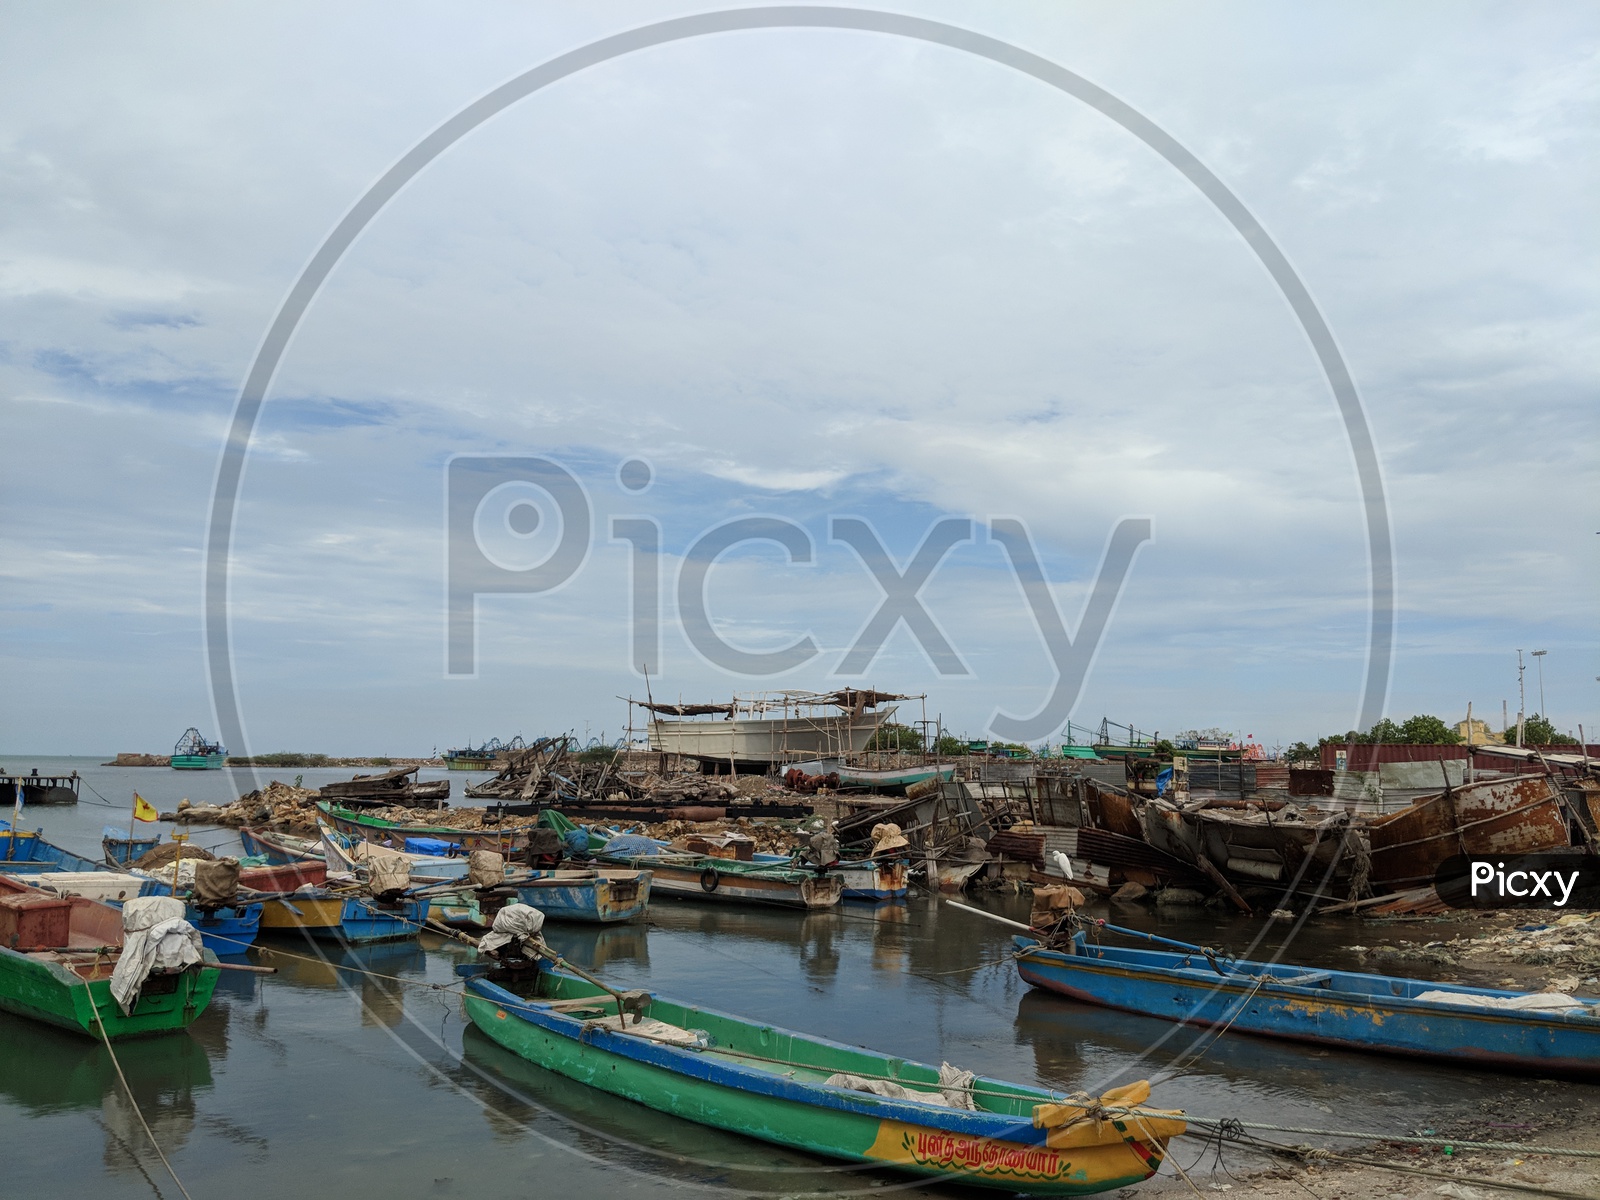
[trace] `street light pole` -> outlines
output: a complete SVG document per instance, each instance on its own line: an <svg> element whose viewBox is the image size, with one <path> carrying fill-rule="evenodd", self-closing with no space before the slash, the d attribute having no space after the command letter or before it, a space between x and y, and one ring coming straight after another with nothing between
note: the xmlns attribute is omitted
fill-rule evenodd
<svg viewBox="0 0 1600 1200"><path fill-rule="evenodd" d="M1523 744L1523 738L1525 714L1525 699L1523 649L1518 647L1519 716L1517 731L1516 746L1520 748Z"/></svg>
<svg viewBox="0 0 1600 1200"><path fill-rule="evenodd" d="M1539 688L1541 707L1540 712L1548 721L1548 713L1545 707L1545 700L1542 682L1542 658L1549 652L1545 649L1532 650L1530 654L1538 660Z"/></svg>

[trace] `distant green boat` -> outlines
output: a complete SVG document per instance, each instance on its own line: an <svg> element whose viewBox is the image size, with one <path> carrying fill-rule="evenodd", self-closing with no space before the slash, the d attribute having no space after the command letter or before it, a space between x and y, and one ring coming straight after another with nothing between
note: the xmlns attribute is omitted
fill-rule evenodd
<svg viewBox="0 0 1600 1200"><path fill-rule="evenodd" d="M208 1005L220 974L214 955L206 951L206 964L168 973L152 973L129 1014L124 1014L110 990L110 980L122 946L122 910L81 896L58 901L71 906L67 919L54 922L67 928L62 938L44 911L59 899L10 879L0 878L0 898L13 913L8 925L45 930L63 945L29 950L27 933L4 939L17 945L0 944L0 1009L99 1039L102 1024L108 1039L115 1040L182 1032ZM34 922L27 926L19 924L24 914Z"/></svg>
<svg viewBox="0 0 1600 1200"><path fill-rule="evenodd" d="M176 745L170 760L170 766L174 769L189 770L220 769L224 764L227 750L221 744L206 740L195 727L189 727Z"/></svg>
<svg viewBox="0 0 1600 1200"><path fill-rule="evenodd" d="M519 734L508 743L501 743L497 737L477 747L459 747L448 750L441 757L447 770L476 771L491 771L496 769L496 763L511 753L528 748Z"/></svg>

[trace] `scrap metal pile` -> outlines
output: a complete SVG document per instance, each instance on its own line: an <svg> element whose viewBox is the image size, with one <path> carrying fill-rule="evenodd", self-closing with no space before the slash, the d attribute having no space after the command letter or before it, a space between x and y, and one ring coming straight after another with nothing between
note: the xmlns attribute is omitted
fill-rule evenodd
<svg viewBox="0 0 1600 1200"><path fill-rule="evenodd" d="M810 807L790 802L790 797L761 777L722 779L693 770L666 774L633 768L619 751L597 756L575 753L573 738L561 736L544 738L511 755L495 777L467 789L468 798L497 802L490 806L506 815L528 816L550 806L574 816L645 821L669 820L716 821L740 816L785 818L811 815ZM768 799L773 791L784 799Z"/></svg>

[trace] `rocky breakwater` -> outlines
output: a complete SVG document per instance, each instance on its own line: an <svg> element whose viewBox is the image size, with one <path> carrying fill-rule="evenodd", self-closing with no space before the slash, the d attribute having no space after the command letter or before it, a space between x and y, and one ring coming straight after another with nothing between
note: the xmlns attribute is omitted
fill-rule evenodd
<svg viewBox="0 0 1600 1200"><path fill-rule="evenodd" d="M248 793L228 805L192 804L186 799L174 811L160 813L161 820L184 824L202 824L232 827L266 825L295 832L316 832L318 791L294 786L274 780L265 787Z"/></svg>
<svg viewBox="0 0 1600 1200"><path fill-rule="evenodd" d="M128 767L170 767L170 756L139 753L133 752L118 752L114 759L101 765L105 766Z"/></svg>

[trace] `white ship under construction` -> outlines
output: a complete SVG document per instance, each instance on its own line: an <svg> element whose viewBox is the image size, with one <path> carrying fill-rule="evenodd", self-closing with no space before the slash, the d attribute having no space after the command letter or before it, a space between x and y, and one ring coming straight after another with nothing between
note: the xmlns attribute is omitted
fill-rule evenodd
<svg viewBox="0 0 1600 1200"><path fill-rule="evenodd" d="M676 754L738 769L766 769L778 764L840 757L863 751L878 728L897 713L893 702L917 697L859 689L843 689L835 692L779 691L735 695L731 701L718 704L678 704L634 701L650 712L649 745L653 751Z"/></svg>

